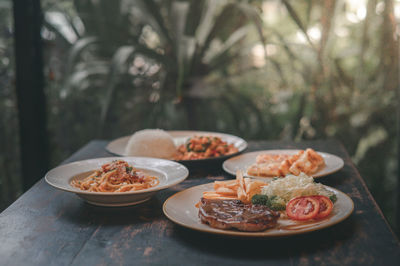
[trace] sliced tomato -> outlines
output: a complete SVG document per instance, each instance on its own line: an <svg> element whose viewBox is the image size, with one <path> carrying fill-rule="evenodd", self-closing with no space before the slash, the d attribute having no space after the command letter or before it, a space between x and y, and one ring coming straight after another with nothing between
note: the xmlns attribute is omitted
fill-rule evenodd
<svg viewBox="0 0 400 266"><path fill-rule="evenodd" d="M313 218L317 219L321 219L326 217L331 213L333 208L333 204L331 200L328 197L320 195L317 195L312 197L316 198L318 201L319 199L320 207L318 214Z"/></svg>
<svg viewBox="0 0 400 266"><path fill-rule="evenodd" d="M292 219L297 220L307 220L312 219L318 214L320 207L320 205L319 200L313 197L307 196L303 196L301 197L297 197L289 201L286 207L286 212L288 216Z"/></svg>

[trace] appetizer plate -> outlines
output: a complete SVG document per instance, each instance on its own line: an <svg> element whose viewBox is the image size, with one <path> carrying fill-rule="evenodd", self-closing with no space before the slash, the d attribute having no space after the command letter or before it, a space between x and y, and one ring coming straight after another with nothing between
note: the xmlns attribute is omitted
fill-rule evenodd
<svg viewBox="0 0 400 266"><path fill-rule="evenodd" d="M243 171L244 175L251 177L263 179L272 179L272 177L268 177L252 176L247 174L247 168L251 165L256 162L256 157L261 154L285 154L292 155L296 154L301 150L283 149L278 150L267 150L251 152L242 154L231 158L227 160L223 163L223 169L227 172L233 175L236 175L236 171L239 170ZM344 167L344 161L340 157L327 153L322 152L318 152L323 158L325 162L325 166L310 176L316 177L320 177L328 175L338 171Z"/></svg>
<svg viewBox="0 0 400 266"><path fill-rule="evenodd" d="M162 190L177 184L185 180L189 173L186 167L176 162L161 159L138 157L110 157L106 158L93 159L75 162L60 166L53 169L48 172L45 177L46 182L55 188L74 193L88 202L95 205L104 206L116 207L134 205L144 202L150 199L157 191ZM156 186L146 189L128 192L91 192L81 190L72 186L71 181L75 179L82 179L86 177L93 171L100 168L104 164L117 159L122 159L147 174L158 177L160 183Z"/></svg>
<svg viewBox="0 0 400 266"><path fill-rule="evenodd" d="M213 136L220 137L224 141L230 144L234 144L235 147L238 148L238 152L233 154L222 156L204 159L192 160L180 160L177 162L191 162L195 161L202 162L208 162L211 160L217 160L226 159L236 155L244 151L247 147L247 142L243 139L233 135L221 133L214 132L200 131L167 131L172 137L176 147L180 145L185 143L188 139L194 136ZM125 148L131 136L125 136L112 141L106 146L106 150L113 154L121 156L125 156Z"/></svg>
<svg viewBox="0 0 400 266"><path fill-rule="evenodd" d="M351 198L344 193L331 187L325 186L328 189L336 193L337 199L331 214L327 218L317 221L310 221L304 222L294 221L284 217L279 218L276 226L261 232L243 232L235 230L225 230L214 228L202 223L198 215L198 210L195 206L202 196L202 192L213 190L213 183L193 187L177 193L166 200L163 206L164 213L170 220L179 225L195 230L208 233L238 237L253 237L257 238L280 237L301 234L322 229L339 223L347 218L353 212L354 204Z"/></svg>

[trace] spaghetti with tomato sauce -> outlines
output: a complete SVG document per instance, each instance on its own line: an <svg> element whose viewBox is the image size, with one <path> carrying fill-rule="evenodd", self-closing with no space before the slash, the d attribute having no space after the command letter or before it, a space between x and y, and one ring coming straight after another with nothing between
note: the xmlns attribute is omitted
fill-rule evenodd
<svg viewBox="0 0 400 266"><path fill-rule="evenodd" d="M71 183L71 185L84 191L99 192L125 192L141 190L153 187L159 184L159 180L157 177L148 175L130 165L126 161L120 160L116 160L101 166L101 169L97 170L82 180L74 179Z"/></svg>
<svg viewBox="0 0 400 266"><path fill-rule="evenodd" d="M183 144L178 147L177 154L174 159L179 160L188 160L203 159L222 156L232 154L238 152L238 148L235 147L234 144L229 144L225 141L218 137L214 136L194 136L188 140L185 144Z"/></svg>

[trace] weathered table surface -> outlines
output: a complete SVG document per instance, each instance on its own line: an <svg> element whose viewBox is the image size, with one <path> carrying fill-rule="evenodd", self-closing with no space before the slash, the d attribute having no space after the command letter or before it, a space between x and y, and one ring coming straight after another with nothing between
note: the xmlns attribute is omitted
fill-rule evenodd
<svg viewBox="0 0 400 266"><path fill-rule="evenodd" d="M170 196L176 192L195 185L211 182L217 177L234 178L222 171L220 164L213 168L192 169L187 180L176 186L158 193L153 199L136 207L106 208L91 206L73 194L54 189L41 180L0 215L0 265L7 265L122 265L129 264L140 265L147 264L170 265L273 265L278 264L301 265L398 265L400 258L400 244L388 225L343 146L333 140L296 143L282 142L250 142L249 151L254 150L284 148L302 148L311 147L317 150L334 154L343 158L346 164L342 170L329 176L318 179L321 183L337 188L350 196L355 204L355 211L348 219L332 227L306 234L277 239L235 239L203 233L183 228L171 222L163 215L162 204ZM104 149L107 141L92 141L68 159L64 163L90 158L111 156Z"/></svg>

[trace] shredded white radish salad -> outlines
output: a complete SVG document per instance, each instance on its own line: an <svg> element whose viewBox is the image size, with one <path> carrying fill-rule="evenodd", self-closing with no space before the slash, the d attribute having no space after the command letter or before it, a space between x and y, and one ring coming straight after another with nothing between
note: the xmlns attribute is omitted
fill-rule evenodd
<svg viewBox="0 0 400 266"><path fill-rule="evenodd" d="M291 175L287 175L286 177L277 179L270 182L269 185L263 187L261 193L261 194L266 195L269 197L275 196L281 198L285 203L285 204L295 197L303 196L318 195L323 195L329 198L334 195L334 192L327 190L323 185L319 183L315 183L313 177L308 176L301 172L299 176Z"/></svg>

